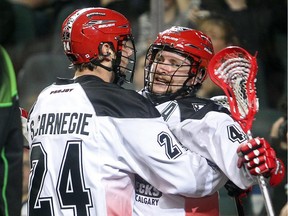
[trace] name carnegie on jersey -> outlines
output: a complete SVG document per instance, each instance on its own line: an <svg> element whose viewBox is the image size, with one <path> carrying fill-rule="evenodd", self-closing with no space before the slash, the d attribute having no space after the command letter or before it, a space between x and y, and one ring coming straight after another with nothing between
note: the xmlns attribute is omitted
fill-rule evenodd
<svg viewBox="0 0 288 216"><path fill-rule="evenodd" d="M50 134L49 135L64 134L74 134L89 135L89 133L87 129L89 123L89 119L92 118L92 114L83 113L79 113L73 112L75 113L51 113L43 114L38 116L38 121L36 124L34 120L31 120L30 126L31 136L32 140L35 136L41 135Z"/></svg>

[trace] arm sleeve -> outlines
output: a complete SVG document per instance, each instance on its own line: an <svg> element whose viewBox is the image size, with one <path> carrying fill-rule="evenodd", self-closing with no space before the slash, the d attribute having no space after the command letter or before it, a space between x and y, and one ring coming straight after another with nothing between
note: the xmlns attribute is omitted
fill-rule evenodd
<svg viewBox="0 0 288 216"><path fill-rule="evenodd" d="M123 158L129 168L155 187L164 193L171 194L178 194L191 197L199 197L211 194L219 189L212 186L216 182L221 181L221 174L210 167L206 159L195 153L188 151L180 145L169 130L165 122L164 122L160 116L159 118L148 119L128 120L115 119L115 124L117 124L121 130L121 134L127 134L123 141L126 147L123 154Z"/></svg>
<svg viewBox="0 0 288 216"><path fill-rule="evenodd" d="M242 189L247 189L258 181L255 178L251 176L244 166L241 169L237 168L238 155L237 154L237 149L240 143L247 141L247 137L238 123L225 114L216 112L210 112L205 118L198 120L187 120L172 132L178 134L177 137L189 150L194 151L216 164L219 169L233 182Z"/></svg>

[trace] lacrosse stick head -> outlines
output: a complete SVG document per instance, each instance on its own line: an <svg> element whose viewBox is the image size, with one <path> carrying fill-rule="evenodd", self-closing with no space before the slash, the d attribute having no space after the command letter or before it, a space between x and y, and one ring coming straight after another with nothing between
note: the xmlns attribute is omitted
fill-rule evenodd
<svg viewBox="0 0 288 216"><path fill-rule="evenodd" d="M211 60L208 67L208 72L211 79L215 84L221 87L227 97L229 104L231 114L234 119L239 122L239 123L246 134L251 128L254 117L258 110L258 103L255 84L258 67L256 59L256 56L253 56L243 48L236 46L230 46L223 49L215 55Z"/></svg>

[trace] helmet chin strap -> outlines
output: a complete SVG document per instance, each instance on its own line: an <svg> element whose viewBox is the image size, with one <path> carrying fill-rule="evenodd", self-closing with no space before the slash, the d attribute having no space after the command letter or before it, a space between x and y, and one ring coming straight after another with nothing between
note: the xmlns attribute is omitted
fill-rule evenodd
<svg viewBox="0 0 288 216"><path fill-rule="evenodd" d="M98 59L93 59L89 61L96 66L98 66L110 72L114 71L113 70L113 67L111 67L111 68L106 66L100 63L102 62Z"/></svg>
<svg viewBox="0 0 288 216"><path fill-rule="evenodd" d="M112 67L108 67L102 64L101 65L101 60L97 59L93 59L89 61L93 64L93 65L98 66L110 72L113 72L114 74L114 78L113 83L114 83L120 86L124 84L125 80L125 75L120 75L119 69L117 65L117 61L116 59L112 59ZM110 54L109 52L105 57L109 56Z"/></svg>

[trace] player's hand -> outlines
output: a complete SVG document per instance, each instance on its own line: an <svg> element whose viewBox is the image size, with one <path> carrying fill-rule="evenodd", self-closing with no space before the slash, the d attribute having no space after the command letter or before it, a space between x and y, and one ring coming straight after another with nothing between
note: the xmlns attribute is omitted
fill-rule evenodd
<svg viewBox="0 0 288 216"><path fill-rule="evenodd" d="M245 164L251 175L262 175L267 178L270 177L270 185L274 186L280 183L283 179L285 175L285 169L284 165L282 161L276 157L276 154L274 150L266 140L258 137L253 139L246 143L241 144L237 149L237 153L239 157L237 166L240 168Z"/></svg>

